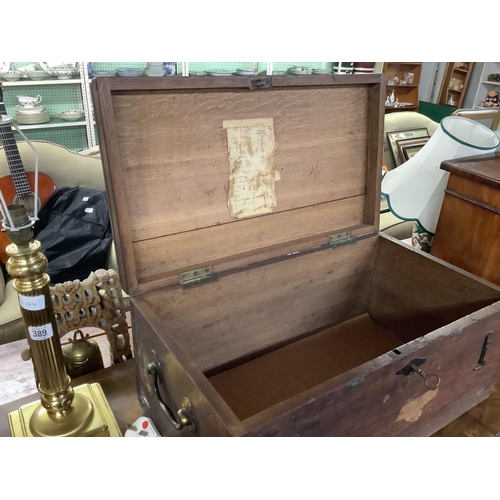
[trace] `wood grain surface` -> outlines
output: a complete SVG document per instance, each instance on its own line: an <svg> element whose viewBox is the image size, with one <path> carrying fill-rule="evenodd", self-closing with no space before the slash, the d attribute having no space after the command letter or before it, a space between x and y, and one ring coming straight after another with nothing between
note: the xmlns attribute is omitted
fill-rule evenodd
<svg viewBox="0 0 500 500"><path fill-rule="evenodd" d="M482 156L453 163L443 163L442 168L451 171L441 209L431 254L500 286L500 154Z"/></svg>
<svg viewBox="0 0 500 500"><path fill-rule="evenodd" d="M141 282L150 282L153 277L168 273L173 276L181 270L193 269L209 260L215 263L224 261L235 241L233 260L254 253L258 262L256 247L266 251L286 240L293 242L300 224L305 234L324 234L339 227L339 222L326 228L328 220L342 221L345 228L362 224L378 227L377 197L381 159L379 148L383 110L380 75L359 75L359 78L272 78L272 88L257 90L251 88L251 79L231 78L175 78L159 82L142 78L101 79L92 83L107 185L111 191L114 233L120 233L117 250L125 278L125 290L132 295L137 294ZM229 170L227 138L222 126L224 120L254 119L273 118L277 147L274 164L281 177L275 183L277 205L272 214L244 220L232 220L227 205ZM207 242L208 253L201 259L198 245L192 240ZM340 214L334 207L340 200L353 211ZM290 224L286 227L280 214L291 213ZM165 249L179 254L163 254ZM229 245L219 244L229 239Z"/></svg>
<svg viewBox="0 0 500 500"><path fill-rule="evenodd" d="M145 294L144 298L154 313L169 330L172 337L204 373L213 369L314 331L334 325L366 312L371 269L378 238L368 238L352 245L333 249L327 248L308 255L300 255L274 263L240 271L220 278L217 282L185 290L181 288L156 290Z"/></svg>
<svg viewBox="0 0 500 500"><path fill-rule="evenodd" d="M370 288L368 310L374 321L395 333L398 337L407 342L447 325L460 318L500 300L500 288L437 258L414 249L380 233L375 263Z"/></svg>

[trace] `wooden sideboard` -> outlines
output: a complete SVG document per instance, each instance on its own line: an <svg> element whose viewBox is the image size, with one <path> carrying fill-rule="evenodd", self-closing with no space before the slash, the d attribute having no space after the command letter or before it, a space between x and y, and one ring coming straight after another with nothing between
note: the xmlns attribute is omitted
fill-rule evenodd
<svg viewBox="0 0 500 500"><path fill-rule="evenodd" d="M450 173L431 253L435 256L495 284L500 286L500 152L496 152L484 155L443 162L440 167Z"/></svg>

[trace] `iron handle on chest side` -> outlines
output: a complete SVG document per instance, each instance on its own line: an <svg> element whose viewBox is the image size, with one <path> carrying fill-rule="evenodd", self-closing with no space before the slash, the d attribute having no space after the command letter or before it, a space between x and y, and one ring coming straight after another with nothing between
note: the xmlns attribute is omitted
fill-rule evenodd
<svg viewBox="0 0 500 500"><path fill-rule="evenodd" d="M180 430L185 427L189 427L192 433L196 434L196 423L193 416L191 408L191 404L188 398L184 398L181 404L181 408L176 412L177 418L167 404L164 403L161 396L158 385L158 375L159 369L158 362L152 361L147 366L148 375L153 375L153 385L154 393L158 401L158 403L162 411L168 420L176 430Z"/></svg>

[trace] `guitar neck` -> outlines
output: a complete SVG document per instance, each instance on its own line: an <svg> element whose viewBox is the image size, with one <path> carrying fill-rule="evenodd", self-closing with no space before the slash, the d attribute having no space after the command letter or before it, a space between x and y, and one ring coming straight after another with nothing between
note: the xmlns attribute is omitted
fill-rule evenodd
<svg viewBox="0 0 500 500"><path fill-rule="evenodd" d="M0 125L0 138L4 146L4 150L6 155L10 173L14 183L15 189L18 195L31 193L26 174L13 132L10 123ZM0 83L0 115L8 115L3 100L3 94Z"/></svg>

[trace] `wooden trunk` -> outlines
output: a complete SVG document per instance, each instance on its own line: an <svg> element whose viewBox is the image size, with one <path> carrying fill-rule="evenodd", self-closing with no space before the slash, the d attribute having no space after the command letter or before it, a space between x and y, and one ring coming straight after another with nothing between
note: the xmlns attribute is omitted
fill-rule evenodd
<svg viewBox="0 0 500 500"><path fill-rule="evenodd" d="M500 286L500 152L458 160L442 162L441 168L450 173L432 249L433 255Z"/></svg>
<svg viewBox="0 0 500 500"><path fill-rule="evenodd" d="M121 277L131 301L139 401L163 435L234 436L355 436L430 435L487 397L499 372L500 288L378 232L382 138L385 91L384 75L302 76L248 77L98 78L92 84Z"/></svg>

